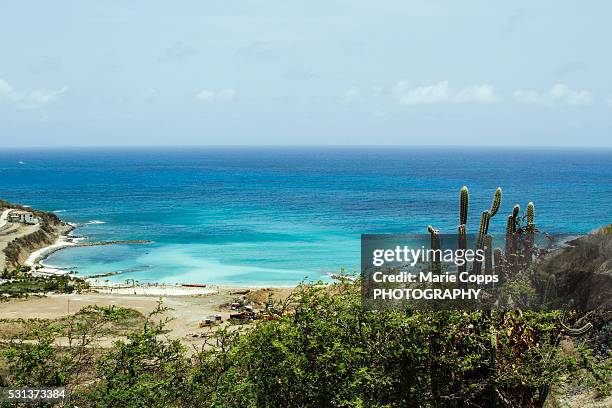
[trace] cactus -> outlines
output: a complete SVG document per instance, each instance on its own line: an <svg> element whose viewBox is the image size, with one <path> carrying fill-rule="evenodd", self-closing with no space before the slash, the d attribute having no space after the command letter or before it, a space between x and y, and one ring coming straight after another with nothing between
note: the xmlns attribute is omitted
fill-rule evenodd
<svg viewBox="0 0 612 408"><path fill-rule="evenodd" d="M516 234L523 220L520 215L521 208L519 204L514 205L511 215L507 215L505 256L500 248L492 249L492 238L488 233L491 218L497 214L501 206L502 190L499 186L495 191L490 209L482 212L476 245L476 250L485 250L484 270L489 273L494 270L499 274L502 270L502 264L508 262L512 263L516 253ZM460 223L458 227L458 249L467 249L467 225L469 198L469 191L466 185L460 189ZM529 202L526 207L525 216L527 223L527 235L528 241L533 245L536 231L535 220L535 210L533 202ZM430 225L428 229L431 235L431 249L440 249L440 242L439 231ZM482 270L482 263L475 260L472 269L473 273L480 274ZM458 272L467 271L467 266L458 266ZM435 266L440 269L440 261L437 259Z"/></svg>
<svg viewBox="0 0 612 408"><path fill-rule="evenodd" d="M460 194L460 225L467 225L468 210L469 198L469 192L467 186L463 186L461 189Z"/></svg>
<svg viewBox="0 0 612 408"><path fill-rule="evenodd" d="M492 204L490 211L490 216L493 217L498 211L501 203L502 193L502 188L498 187L495 192Z"/></svg>
<svg viewBox="0 0 612 408"><path fill-rule="evenodd" d="M527 259L528 263L531 263L532 252L535 241L535 233L536 229L535 222L535 208L533 202L529 202L526 209L527 225L526 231L528 248L527 249Z"/></svg>
<svg viewBox="0 0 612 408"><path fill-rule="evenodd" d="M488 232L489 225L491 214L489 210L484 210L481 216L481 221L479 229L479 238L481 235L483 239Z"/></svg>
<svg viewBox="0 0 612 408"><path fill-rule="evenodd" d="M484 245L484 239L487 234L489 225L490 217L490 211L486 210L482 212L481 219L477 241L476 249L483 249ZM473 267L473 271L475 274L479 274L481 270L481 262L474 260Z"/></svg>
<svg viewBox="0 0 612 408"><path fill-rule="evenodd" d="M526 213L527 217L527 221L529 225L535 224L535 208L533 202L529 202L527 205Z"/></svg>
<svg viewBox="0 0 612 408"><path fill-rule="evenodd" d="M513 253L514 249L514 235L516 231L516 226L514 218L512 214L507 216L506 234L505 251L506 259Z"/></svg>
<svg viewBox="0 0 612 408"><path fill-rule="evenodd" d="M506 233L507 235L511 235L515 233L515 224L514 219L512 215L508 215L507 220L506 229Z"/></svg>
<svg viewBox="0 0 612 408"><path fill-rule="evenodd" d="M512 211L512 214L508 216L507 221L506 230L506 234L509 235L516 233L517 229L517 225L519 222L518 217L519 219L520 208L519 204L515 204Z"/></svg>
<svg viewBox="0 0 612 408"><path fill-rule="evenodd" d="M490 235L486 235L484 238L485 261L485 273L490 274L492 273L493 269L493 237Z"/></svg>
<svg viewBox="0 0 612 408"><path fill-rule="evenodd" d="M515 205L513 208L512 216L514 220L515 224L515 226L518 221L518 217L520 212L520 206L519 204L515 204Z"/></svg>
<svg viewBox="0 0 612 408"><path fill-rule="evenodd" d="M458 248L459 250L463 250L463 254L467 248L467 233L466 226L467 225L463 224L458 226ZM464 272L468 269L465 263L462 265L458 265L458 272Z"/></svg>
<svg viewBox="0 0 612 408"><path fill-rule="evenodd" d="M493 251L494 266L496 275L500 275L502 270L501 268L502 264L502 252L500 248L495 248L494 253Z"/></svg>

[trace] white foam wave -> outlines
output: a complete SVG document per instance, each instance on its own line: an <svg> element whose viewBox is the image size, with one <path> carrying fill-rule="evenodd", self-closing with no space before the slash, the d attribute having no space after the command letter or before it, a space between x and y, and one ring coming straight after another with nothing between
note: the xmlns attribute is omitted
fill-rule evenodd
<svg viewBox="0 0 612 408"><path fill-rule="evenodd" d="M84 224L91 225L106 224L106 222L105 221L97 220L92 220L87 222Z"/></svg>

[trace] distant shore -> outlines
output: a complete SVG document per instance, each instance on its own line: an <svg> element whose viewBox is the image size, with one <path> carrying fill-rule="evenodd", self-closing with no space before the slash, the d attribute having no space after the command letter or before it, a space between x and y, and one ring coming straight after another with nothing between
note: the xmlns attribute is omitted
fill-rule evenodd
<svg viewBox="0 0 612 408"><path fill-rule="evenodd" d="M76 238L73 238L68 235L60 235L54 243L30 253L23 265L30 267L35 273L53 275L64 274L68 273L61 269L47 266L41 263L50 255L62 249L73 246L77 244Z"/></svg>
<svg viewBox="0 0 612 408"><path fill-rule="evenodd" d="M76 237L68 235L61 235L54 243L31 253L26 261L24 265L32 268L38 274L57 275L70 274L66 270L52 266L44 264L44 260L54 253L65 248L91 246L121 245L142 244L147 244L152 242L147 240L123 240L111 241L89 242L82 242L87 238L83 237Z"/></svg>
<svg viewBox="0 0 612 408"><path fill-rule="evenodd" d="M179 284L141 283L134 281L131 284L127 283L115 282L105 279L99 277L83 277L84 280L89 283L91 289L101 294L122 295L163 296L182 296L205 295L216 293L219 290L208 285L194 286L187 286ZM77 276L68 270L45 264L44 260L57 251L71 247L122 244L141 244L151 242L142 240L134 241L85 242L80 242L86 238L78 237L73 237L69 235L61 235L53 244L37 250L31 253L25 263L25 265L31 268L33 275L44 276L59 276L64 275Z"/></svg>
<svg viewBox="0 0 612 408"><path fill-rule="evenodd" d="M65 222L69 227L52 243L29 253L23 265L30 268L33 276L66 276L79 277L89 283L91 289L102 295L171 297L212 295L216 293L239 290L255 290L269 287L269 285L236 285L184 284L172 284L153 282L144 283L129 279L124 282L113 281L102 278L116 274L112 273L87 277L82 277L66 269L47 264L43 262L50 256L58 251L69 248L90 246L148 244L153 242L149 240L122 240L93 242L87 241L87 237L72 235L78 224ZM293 288L296 285L287 285L274 288L281 291Z"/></svg>

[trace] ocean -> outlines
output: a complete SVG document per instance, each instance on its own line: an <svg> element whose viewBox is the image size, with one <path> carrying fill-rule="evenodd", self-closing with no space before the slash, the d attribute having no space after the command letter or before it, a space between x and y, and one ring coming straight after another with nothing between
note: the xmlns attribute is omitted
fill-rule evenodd
<svg viewBox="0 0 612 408"><path fill-rule="evenodd" d="M515 203L535 202L537 225L548 233L581 234L612 222L612 149L540 149L385 147L187 147L165 148L121 148L0 150L0 198L56 213L62 219L80 225L75 232L93 241L145 239L155 241L148 245L117 245L71 248L54 253L45 263L75 271L84 276L116 272L107 279L119 281L130 279L145 282L286 286L305 280L327 280L330 273L359 270L360 233L427 233L428 223L446 233L455 233L458 222L459 190L464 184L470 188L469 231L476 232L481 211L490 207L494 189L499 186L504 190L500 213L491 220L491 232L503 232L506 217Z"/></svg>

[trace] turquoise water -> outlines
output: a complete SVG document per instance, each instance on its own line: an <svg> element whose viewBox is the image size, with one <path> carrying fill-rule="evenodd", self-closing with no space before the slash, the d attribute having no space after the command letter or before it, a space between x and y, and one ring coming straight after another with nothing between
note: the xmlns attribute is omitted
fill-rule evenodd
<svg viewBox="0 0 612 408"><path fill-rule="evenodd" d="M498 185L505 189L500 214L491 221L492 232L501 232L513 204L535 201L539 228L551 233L584 233L612 221L612 150L478 149L406 148L193 148L0 150L0 198L55 212L64 220L80 224L75 233L93 240L149 239L155 242L149 245L122 245L74 248L57 252L46 261L51 265L74 269L83 275L120 272L109 279L242 285L291 285L305 278L320 279L343 268L356 271L359 266L359 241L361 233L425 233L429 223L444 232L453 233L458 222L458 191L464 183L470 187L470 230L476 229L480 212L490 206L492 194Z"/></svg>

